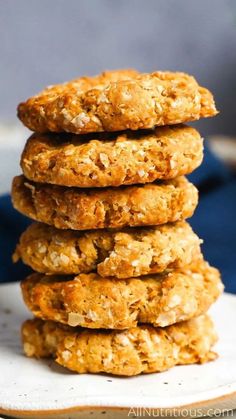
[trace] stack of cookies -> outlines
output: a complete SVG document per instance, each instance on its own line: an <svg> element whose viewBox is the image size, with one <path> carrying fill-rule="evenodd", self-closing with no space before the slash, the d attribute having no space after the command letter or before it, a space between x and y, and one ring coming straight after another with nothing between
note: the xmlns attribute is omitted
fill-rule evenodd
<svg viewBox="0 0 236 419"><path fill-rule="evenodd" d="M31 357L52 357L60 364L79 373L95 373L102 372L130 376L138 374L162 371L175 365L202 362L214 359L216 355L211 349L217 338L213 324L206 312L223 290L219 272L204 261L200 248L201 241L185 220L193 214L198 202L198 191L184 176L199 166L203 155L203 143L198 131L181 123L217 114L212 94L199 85L194 78L183 73L160 72L141 74L131 70L105 72L95 77L83 77L64 84L52 86L18 106L18 115L22 122L35 133L27 141L21 160L23 175L14 178L12 193L14 207L35 221L22 235L14 255L15 262L20 258L36 272L22 282L22 290L25 303L36 317L23 323L22 334L25 354Z"/></svg>

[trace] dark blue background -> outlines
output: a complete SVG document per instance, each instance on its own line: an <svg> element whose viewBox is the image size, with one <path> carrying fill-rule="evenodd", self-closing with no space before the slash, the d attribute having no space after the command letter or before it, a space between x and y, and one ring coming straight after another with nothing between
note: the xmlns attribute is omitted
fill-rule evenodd
<svg viewBox="0 0 236 419"><path fill-rule="evenodd" d="M204 243L202 247L205 257L211 264L217 267L221 270L224 283L226 287L226 291L236 293L236 281L235 274L236 270L235 266L236 262L236 224L235 220L236 208L236 179L230 171L206 148L205 153L204 161L200 168L188 177L197 185L200 193L200 201L196 211L190 222L197 234L204 239ZM12 264L11 259L11 255L15 247L18 238L21 233L29 223L29 220L15 211L12 207L9 195L0 197L0 282L15 281L22 279L30 270L21 263Z"/></svg>

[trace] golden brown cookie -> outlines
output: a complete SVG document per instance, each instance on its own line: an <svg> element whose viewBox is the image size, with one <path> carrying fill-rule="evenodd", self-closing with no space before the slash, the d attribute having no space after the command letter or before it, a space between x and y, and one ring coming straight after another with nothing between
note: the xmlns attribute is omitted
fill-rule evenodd
<svg viewBox="0 0 236 419"><path fill-rule="evenodd" d="M200 260L182 269L157 275L126 279L103 278L94 273L88 274L81 274L75 277L50 276L42 274L33 274L27 277L21 284L24 301L36 317L56 321L73 326L78 326L94 328L123 329L133 327L140 323L148 323L162 327L195 317L205 312L209 307L219 296L223 288L218 270L209 266L204 260Z"/></svg>
<svg viewBox="0 0 236 419"><path fill-rule="evenodd" d="M31 136L26 144L21 160L21 165L24 175L29 179L37 182L54 184L66 186L87 187L102 187L149 183L159 179L171 179L191 172L202 163L203 149L202 139L197 131L191 127L180 126L162 127L151 131L125 132L118 134L103 134L99 136L80 136L68 134L35 134Z"/></svg>
<svg viewBox="0 0 236 419"><path fill-rule="evenodd" d="M137 186L129 186L117 188L89 189L82 189L35 183L27 180L24 176L18 176L13 179L12 197L14 208L31 218L38 221L53 225L60 229L71 229L80 230L106 228L121 228L127 226L139 226L163 224L176 221L190 217L193 213L198 201L197 189L183 177L175 178L174 180Z"/></svg>
<svg viewBox="0 0 236 419"><path fill-rule="evenodd" d="M18 106L18 117L30 129L37 132L71 132L76 134L106 131L116 131L130 129L135 130L182 123L188 121L197 120L202 117L215 116L217 112L212 94L206 89L198 85L197 81L193 77L183 73L165 72L156 72L148 74L141 74L131 70L105 72L95 77L83 77L63 84L52 86Z"/></svg>
<svg viewBox="0 0 236 419"><path fill-rule="evenodd" d="M82 232L70 230L62 230L40 223L32 223L22 235L13 257L15 262L20 258L35 271L50 274L76 274L97 271L102 277L111 276L119 278L126 278L161 272L167 269L176 269L189 264L196 258L200 256L200 245L201 241L187 222L180 221L175 223L146 228L128 228L121 230L99 230Z"/></svg>
<svg viewBox="0 0 236 419"><path fill-rule="evenodd" d="M216 341L217 337L212 320L206 314L199 317L164 328L156 328L145 325L139 326L123 331L106 331L102 330L96 331L65 326L58 323L36 319L26 321L22 327L22 339L25 354L29 357L41 358L46 357L53 357L58 364L78 373L97 373L102 372L116 375L131 376L143 373L161 372L175 366L196 363L202 363L213 360L218 356L211 350Z"/></svg>

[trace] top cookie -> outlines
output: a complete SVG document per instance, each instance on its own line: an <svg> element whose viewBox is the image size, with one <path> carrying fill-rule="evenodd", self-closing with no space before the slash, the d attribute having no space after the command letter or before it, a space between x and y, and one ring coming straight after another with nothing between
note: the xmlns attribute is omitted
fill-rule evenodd
<svg viewBox="0 0 236 419"><path fill-rule="evenodd" d="M37 95L20 104L18 108L18 115L20 119L29 129L39 132L69 132L80 134L93 132L146 129L156 126L170 125L190 121L197 120L202 117L215 116L217 112L212 94L206 89L200 86L194 78L184 73L164 72L156 72L148 74L141 74L133 70L106 71L94 77L82 77L63 84L55 85L47 88Z"/></svg>

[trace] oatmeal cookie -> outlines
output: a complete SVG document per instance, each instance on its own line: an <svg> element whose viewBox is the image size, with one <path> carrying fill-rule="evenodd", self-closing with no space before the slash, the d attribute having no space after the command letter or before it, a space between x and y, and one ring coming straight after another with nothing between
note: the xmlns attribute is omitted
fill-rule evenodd
<svg viewBox="0 0 236 419"><path fill-rule="evenodd" d="M122 329L133 327L140 323L149 323L153 325L162 327L195 317L205 312L221 293L222 289L219 272L201 259L193 264L178 270L157 275L126 279L102 278L97 273L83 274L73 277L52 276L34 273L26 278L21 284L24 301L36 317L56 321L73 326L79 326L91 328Z"/></svg>
<svg viewBox="0 0 236 419"><path fill-rule="evenodd" d="M217 340L217 336L212 321L207 314L200 317L164 328L156 328L146 325L139 326L123 331L98 331L79 328L74 328L57 323L38 319L28 320L22 325L22 339L25 354L29 357L43 358L52 356L58 364L78 373L97 373L102 372L116 375L131 376L143 373L161 372L175 366L196 363L203 363L215 359L218 355L211 349Z"/></svg>
<svg viewBox="0 0 236 419"><path fill-rule="evenodd" d="M22 235L12 259L16 262L20 258L35 271L50 274L71 274L88 273L96 270L102 277L113 276L119 278L135 277L152 273L160 273L167 269L176 269L191 263L196 257L200 258L200 245L201 241L193 231L188 223L183 220L175 223L146 228L128 228L121 230L98 230L82 232L71 230L60 230L42 223L32 223Z"/></svg>
<svg viewBox="0 0 236 419"><path fill-rule="evenodd" d="M198 132L193 127L181 126L162 127L149 131L132 131L115 134L103 134L99 136L80 136L68 134L33 134L26 144L21 160L21 165L24 175L29 179L37 182L54 184L66 186L87 187L102 187L149 183L159 179L170 179L190 173L201 164L203 156L203 142Z"/></svg>
<svg viewBox="0 0 236 419"><path fill-rule="evenodd" d="M212 94L205 88L200 86L194 78L184 73L166 72L156 72L148 74L144 74L129 70L105 72L95 77L82 77L63 84L55 85L47 88L37 95L20 104L18 108L18 116L25 126L36 132L69 132L80 134L92 132L146 129L158 126L177 124L189 121L197 120L202 117L215 116L217 112Z"/></svg>
<svg viewBox="0 0 236 419"><path fill-rule="evenodd" d="M27 180L24 176L18 176L13 179L12 198L14 207L23 214L37 221L52 225L60 229L68 229L81 230L107 228L121 228L127 226L139 226L163 224L176 221L190 217L193 213L198 201L197 189L184 177L175 178L174 180L136 186L126 186L118 188L88 189L71 188L60 186L35 183Z"/></svg>

